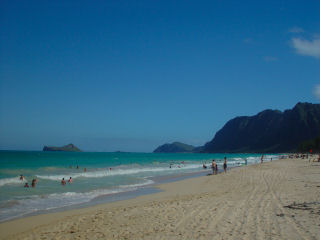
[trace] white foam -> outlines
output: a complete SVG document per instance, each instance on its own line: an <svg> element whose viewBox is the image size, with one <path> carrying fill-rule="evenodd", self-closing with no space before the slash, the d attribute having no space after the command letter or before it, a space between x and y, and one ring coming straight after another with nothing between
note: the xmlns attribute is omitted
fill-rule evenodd
<svg viewBox="0 0 320 240"><path fill-rule="evenodd" d="M130 185L121 185L114 189L99 189L87 192L72 192L58 193L54 193L47 195L32 195L20 200L15 200L16 204L11 207L1 208L0 211L1 221L8 220L14 217L18 216L22 216L26 214L41 210L48 210L63 207L70 206L76 204L86 203L99 196L124 192L133 191L140 187L141 187L155 183L151 180L145 180L144 182Z"/></svg>
<svg viewBox="0 0 320 240"><path fill-rule="evenodd" d="M77 173L67 173L63 175L62 174L56 175L36 175L38 178L55 181L60 180L63 178L68 179L69 177L76 178L84 177L85 178L97 178L113 176L126 175L131 175L143 173L154 172L161 172L168 171L166 172L179 171L189 169L193 169L202 168L202 164L174 164L176 165L172 165L172 168L166 167L146 167L126 169L116 169L110 170L108 169L89 172Z"/></svg>
<svg viewBox="0 0 320 240"><path fill-rule="evenodd" d="M8 184L20 184L24 182L25 182L25 180L21 181L18 176L13 178L8 178L0 179L0 187Z"/></svg>

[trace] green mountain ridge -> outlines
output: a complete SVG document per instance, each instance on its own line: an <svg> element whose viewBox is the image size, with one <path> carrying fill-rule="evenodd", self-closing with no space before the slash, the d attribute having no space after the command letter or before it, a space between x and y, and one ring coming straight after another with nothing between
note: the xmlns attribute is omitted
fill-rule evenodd
<svg viewBox="0 0 320 240"><path fill-rule="evenodd" d="M319 135L320 135L320 104L302 103L299 102L294 108L283 112L276 110L266 110L261 112L256 115L249 117L237 117L227 122L223 128L218 131L213 139L204 146L203 152L257 152L292 152L297 150L300 143L307 140L312 139Z"/></svg>
<svg viewBox="0 0 320 240"><path fill-rule="evenodd" d="M180 152L224 153L264 153L287 152L294 152L303 149L305 150L309 146L317 146L318 142L315 138L320 136L320 104L302 103L298 102L293 108L282 112L278 110L265 110L253 116L242 116L231 119L216 133L213 139L201 147L195 147L191 150L186 151L183 147ZM179 148L174 145L165 144L160 147L164 148L156 148L157 152L179 152Z"/></svg>

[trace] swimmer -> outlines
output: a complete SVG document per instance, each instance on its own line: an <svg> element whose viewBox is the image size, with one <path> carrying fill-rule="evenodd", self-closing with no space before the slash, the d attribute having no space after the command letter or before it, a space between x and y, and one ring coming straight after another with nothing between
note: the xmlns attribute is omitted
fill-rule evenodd
<svg viewBox="0 0 320 240"><path fill-rule="evenodd" d="M29 186L27 182L26 182L24 186L25 188L29 188Z"/></svg>
<svg viewBox="0 0 320 240"><path fill-rule="evenodd" d="M63 178L61 182L61 185L65 185L66 183L65 179Z"/></svg>
<svg viewBox="0 0 320 240"><path fill-rule="evenodd" d="M72 183L72 177L70 177L68 181L70 183Z"/></svg>
<svg viewBox="0 0 320 240"><path fill-rule="evenodd" d="M37 180L35 179L33 179L32 182L32 186L33 188L36 187Z"/></svg>

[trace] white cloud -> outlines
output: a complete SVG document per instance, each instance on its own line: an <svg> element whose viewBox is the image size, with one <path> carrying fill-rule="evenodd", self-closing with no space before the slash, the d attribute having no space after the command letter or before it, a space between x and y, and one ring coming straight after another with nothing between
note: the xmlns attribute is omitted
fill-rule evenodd
<svg viewBox="0 0 320 240"><path fill-rule="evenodd" d="M269 62L274 62L278 60L276 57L270 56L265 56L264 59L264 61Z"/></svg>
<svg viewBox="0 0 320 240"><path fill-rule="evenodd" d="M318 99L320 99L320 84L319 84L317 85L316 85L313 91L314 96Z"/></svg>
<svg viewBox="0 0 320 240"><path fill-rule="evenodd" d="M302 55L309 56L317 58L320 58L320 38L316 38L312 40L311 41L300 38L292 38L292 40L291 40L293 48L295 49L298 54Z"/></svg>
<svg viewBox="0 0 320 240"><path fill-rule="evenodd" d="M295 27L291 28L287 31L290 33L303 33L304 31L302 28L298 27Z"/></svg>

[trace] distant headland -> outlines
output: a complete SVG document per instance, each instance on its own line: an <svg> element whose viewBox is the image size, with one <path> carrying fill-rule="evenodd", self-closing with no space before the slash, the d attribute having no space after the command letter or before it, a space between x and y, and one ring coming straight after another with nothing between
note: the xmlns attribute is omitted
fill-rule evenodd
<svg viewBox="0 0 320 240"><path fill-rule="evenodd" d="M71 143L71 144L66 145L61 147L48 146L44 146L43 149L43 151L56 151L73 152L83 152L80 149Z"/></svg>
<svg viewBox="0 0 320 240"><path fill-rule="evenodd" d="M154 153L158 153L167 152L173 153L190 152L194 152L195 148L194 146L185 144L180 142L175 142L170 144L168 143L167 143L158 147L158 148L154 150Z"/></svg>
<svg viewBox="0 0 320 240"><path fill-rule="evenodd" d="M201 147L195 147L181 143L165 144L157 148L154 152L162 152L166 153L179 152L208 153L261 153L292 152L299 151L306 152L311 150L320 152L320 104L302 103L298 102L293 108L282 112L278 110L265 110L253 116L245 116L237 117L228 121L215 135L213 139Z"/></svg>

